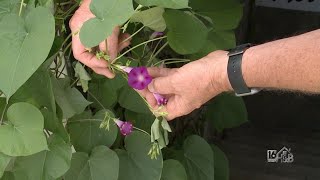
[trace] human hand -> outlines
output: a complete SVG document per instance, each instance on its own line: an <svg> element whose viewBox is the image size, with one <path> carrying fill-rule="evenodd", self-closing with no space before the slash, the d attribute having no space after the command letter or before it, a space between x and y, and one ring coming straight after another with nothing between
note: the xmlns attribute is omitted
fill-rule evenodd
<svg viewBox="0 0 320 180"><path fill-rule="evenodd" d="M70 20L69 25L73 35L72 38L72 47L73 53L75 58L90 68L98 74L103 75L109 78L113 78L115 75L107 68L108 64L106 61L97 59L96 55L92 53L88 52L81 42L79 36L79 31L84 23L84 22L96 16L91 12L89 7L91 0L83 0L81 5ZM120 27L115 27L112 34L104 41L99 44L99 49L109 55L111 60L115 59L117 56L117 54L130 44L130 41L122 42L130 36L129 34L120 34Z"/></svg>
<svg viewBox="0 0 320 180"><path fill-rule="evenodd" d="M149 73L154 79L149 85L148 88L150 92L156 92L165 96L168 98L168 103L165 107L164 111L168 113L167 119L171 120L177 117L185 115L200 107L212 98L224 91L231 90L227 75L227 63L228 59L227 52L223 51L216 51L201 59L188 64L178 69L159 68L153 67L148 69ZM149 103L156 108L155 102L148 93L143 93Z"/></svg>

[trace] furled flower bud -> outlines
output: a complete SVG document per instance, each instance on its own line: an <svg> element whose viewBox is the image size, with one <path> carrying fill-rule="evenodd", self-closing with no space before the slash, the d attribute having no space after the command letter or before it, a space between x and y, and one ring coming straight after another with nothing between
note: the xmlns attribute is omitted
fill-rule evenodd
<svg viewBox="0 0 320 180"><path fill-rule="evenodd" d="M133 129L133 126L131 122L126 121L122 121L118 119L115 119L115 122L119 128L122 135L126 136L132 133Z"/></svg>
<svg viewBox="0 0 320 180"><path fill-rule="evenodd" d="M150 37L150 39L153 39L164 35L164 33L162 32L153 32Z"/></svg>
<svg viewBox="0 0 320 180"><path fill-rule="evenodd" d="M157 93L153 93L154 96L157 101L157 103L159 106L164 105L166 105L168 103L168 99L161 95Z"/></svg>

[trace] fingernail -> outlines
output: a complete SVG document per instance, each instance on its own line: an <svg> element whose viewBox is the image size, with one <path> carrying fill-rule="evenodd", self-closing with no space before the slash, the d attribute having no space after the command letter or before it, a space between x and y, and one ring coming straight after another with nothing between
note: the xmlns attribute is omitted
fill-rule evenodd
<svg viewBox="0 0 320 180"><path fill-rule="evenodd" d="M153 82L151 82L148 86L149 91L151 92L155 92L153 84Z"/></svg>

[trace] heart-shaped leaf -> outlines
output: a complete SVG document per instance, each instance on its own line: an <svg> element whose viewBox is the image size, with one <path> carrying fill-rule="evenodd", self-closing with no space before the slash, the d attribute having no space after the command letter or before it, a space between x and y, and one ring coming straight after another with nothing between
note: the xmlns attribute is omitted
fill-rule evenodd
<svg viewBox="0 0 320 180"><path fill-rule="evenodd" d="M192 14L177 10L167 10L163 16L167 24L168 32L167 37L168 35L168 41L171 48L180 54L192 54L198 52L202 48L205 43L207 38L208 30L204 24L197 18Z"/></svg>
<svg viewBox="0 0 320 180"><path fill-rule="evenodd" d="M12 13L17 13L19 11L20 5L20 1L18 0L9 0L11 1L5 0L0 0L0 19L6 15Z"/></svg>
<svg viewBox="0 0 320 180"><path fill-rule="evenodd" d="M27 156L47 149L47 143L46 138L43 131L44 125L44 121L43 117L41 113L37 108L30 104L26 103L17 103L10 106L7 111L8 124L0 126L0 151L7 155L12 156Z"/></svg>
<svg viewBox="0 0 320 180"><path fill-rule="evenodd" d="M200 14L211 18L215 29L223 30L227 30L234 29L237 27L240 20L242 16L242 12L243 8L239 1L235 0L222 0L224 1L218 0L190 0L190 5L194 11Z"/></svg>
<svg viewBox="0 0 320 180"><path fill-rule="evenodd" d="M237 97L231 94L224 93L214 98L216 99L209 104L208 109L208 110L206 114L206 119L213 122L214 128L220 132L221 132L226 128L231 128L239 126L244 123L248 122L247 112L246 107L242 98L241 97Z"/></svg>
<svg viewBox="0 0 320 180"><path fill-rule="evenodd" d="M88 73L80 62L77 62L74 69L75 71L75 77L79 78L79 82L77 84L78 86L82 86L83 92L88 92L86 91L90 88L88 88L88 83L91 79L90 75Z"/></svg>
<svg viewBox="0 0 320 180"><path fill-rule="evenodd" d="M133 89L126 85L120 91L119 97L118 100L119 104L123 107L130 110L131 111L139 113L150 114L150 110L148 108L146 104L136 91L133 90Z"/></svg>
<svg viewBox="0 0 320 180"><path fill-rule="evenodd" d="M107 180L105 179L112 180L118 180L119 168L119 159L116 153L107 147L103 146L98 146L92 150L90 157L87 153L80 152L74 153L72 157L72 161L71 166L69 170L64 177L65 180Z"/></svg>
<svg viewBox="0 0 320 180"><path fill-rule="evenodd" d="M56 105L52 88L52 84L50 74L47 70L47 68L43 68L43 64L31 77L11 98L9 102L11 104L19 102L27 102L35 106L40 109L44 117L44 125L46 129L58 134L62 137L67 141L70 139L62 123L61 119L58 118L56 114Z"/></svg>
<svg viewBox="0 0 320 180"><path fill-rule="evenodd" d="M97 45L104 40L110 35L111 35L114 27L120 25L126 21L132 16L134 12L132 0L92 0L90 7L91 11L96 17L86 21L81 29L80 34L80 38L82 43L88 48L93 47Z"/></svg>
<svg viewBox="0 0 320 180"><path fill-rule="evenodd" d="M179 161L171 159L164 161L162 173L161 180L186 180L188 179L186 171L184 167Z"/></svg>
<svg viewBox="0 0 320 180"><path fill-rule="evenodd" d="M163 17L164 9L160 7L155 7L150 9L136 13L131 17L131 21L134 22L139 22L143 24L145 26L155 31L161 32L165 30L166 28L166 23Z"/></svg>
<svg viewBox="0 0 320 180"><path fill-rule="evenodd" d="M79 114L83 112L88 105L92 103L86 100L78 89L70 87L68 79L59 79L59 80L53 77L51 78L52 82L55 99L57 103L63 112L63 118L66 119L71 117L75 115L75 114Z"/></svg>
<svg viewBox="0 0 320 180"><path fill-rule="evenodd" d="M55 25L53 16L47 9L40 7L31 10L31 11L24 20L16 14L11 14L4 16L0 22L0 27L1 31L0 36L0 52L1 56L0 67L0 88L4 93L8 100L31 76L45 60L49 52L54 39Z"/></svg>
<svg viewBox="0 0 320 180"><path fill-rule="evenodd" d="M12 171L16 179L33 180L39 179L48 180L55 180L65 174L69 168L71 164L72 151L71 146L65 143L61 137L57 136L51 136L48 141L49 141L49 149L30 156L23 157L19 157L15 160L14 165Z"/></svg>
<svg viewBox="0 0 320 180"><path fill-rule="evenodd" d="M2 153L0 153L0 178L2 177L5 170L9 163L11 159L11 157L6 155Z"/></svg>
<svg viewBox="0 0 320 180"><path fill-rule="evenodd" d="M138 3L145 6L157 6L166 8L177 9L188 8L188 1L190 0L134 0Z"/></svg>
<svg viewBox="0 0 320 180"><path fill-rule="evenodd" d="M214 157L214 163L215 179L220 180L229 180L229 163L228 159L225 154L221 149L216 146L212 144L211 143L211 147L213 151Z"/></svg>
<svg viewBox="0 0 320 180"><path fill-rule="evenodd" d="M214 178L214 169L213 152L209 144L202 138L198 136L194 135L192 135L187 138L184 142L183 148L184 150L184 165L186 169L186 171L188 175L188 180L213 180Z"/></svg>
<svg viewBox="0 0 320 180"><path fill-rule="evenodd" d="M132 134L126 137L125 142L125 147L127 151L121 150L116 151L119 157L120 161L120 167L119 180L128 180L126 179L135 180L141 180L141 178L149 180L159 180L162 172L163 161L161 153L156 159L152 159L148 154L151 147L150 136L147 135L140 132L133 132Z"/></svg>
<svg viewBox="0 0 320 180"><path fill-rule="evenodd" d="M104 145L109 147L115 142L118 132L118 127L112 122L110 122L110 127L108 131L99 127L101 123L106 117L107 111L101 109L93 118L90 112L85 112L79 115L77 115L68 120L67 128L70 134L71 141L76 151L78 151L90 153L93 148L99 145ZM108 111L109 116L114 114L112 112Z"/></svg>

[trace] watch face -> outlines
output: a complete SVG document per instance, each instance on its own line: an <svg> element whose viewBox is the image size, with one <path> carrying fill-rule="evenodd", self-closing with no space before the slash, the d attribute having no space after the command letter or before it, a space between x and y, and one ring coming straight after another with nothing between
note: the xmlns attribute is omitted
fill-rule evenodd
<svg viewBox="0 0 320 180"><path fill-rule="evenodd" d="M270 7L286 9L297 10L315 12L320 12L320 1L318 0L280 0L276 1L272 0L256 0L256 5L259 6Z"/></svg>

